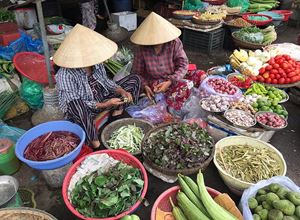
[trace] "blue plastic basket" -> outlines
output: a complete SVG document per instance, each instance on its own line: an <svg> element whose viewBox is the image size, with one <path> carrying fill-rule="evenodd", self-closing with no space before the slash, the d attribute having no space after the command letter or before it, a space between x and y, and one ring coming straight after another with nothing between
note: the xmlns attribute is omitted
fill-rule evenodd
<svg viewBox="0 0 300 220"><path fill-rule="evenodd" d="M16 155L19 159L30 167L35 169L42 170L49 170L56 169L62 167L71 162L78 156L85 141L86 135L83 129L79 125L72 123L68 121L50 121L52 122L47 122L34 127L26 132L18 141L16 145L15 151ZM52 160L46 161L34 161L24 158L24 152L29 143L38 137L42 135L52 131L66 131L71 132L77 135L81 140L78 146L71 152L67 154L62 157Z"/></svg>

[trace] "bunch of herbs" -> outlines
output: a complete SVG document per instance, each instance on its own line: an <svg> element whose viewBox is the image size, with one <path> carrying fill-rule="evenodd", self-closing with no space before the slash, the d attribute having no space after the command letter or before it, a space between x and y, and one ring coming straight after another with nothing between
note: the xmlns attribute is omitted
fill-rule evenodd
<svg viewBox="0 0 300 220"><path fill-rule="evenodd" d="M121 162L104 173L99 170L85 177L78 182L77 182L75 187L71 193L71 202L79 213L86 217L97 218L113 217L127 210L135 204L140 197L144 184L139 170Z"/></svg>
<svg viewBox="0 0 300 220"><path fill-rule="evenodd" d="M196 124L191 125L184 123L180 123L167 126L162 128L157 132L151 134L149 138L145 143L143 147L143 153L150 161L154 162L158 166L174 170L179 169L190 168L195 167L200 165L211 155L213 148L213 140L211 136L207 132L207 131L201 128Z"/></svg>

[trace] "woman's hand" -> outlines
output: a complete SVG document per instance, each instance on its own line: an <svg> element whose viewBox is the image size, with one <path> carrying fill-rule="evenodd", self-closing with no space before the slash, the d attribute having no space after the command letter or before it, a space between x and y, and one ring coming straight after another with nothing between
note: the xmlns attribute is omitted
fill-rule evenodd
<svg viewBox="0 0 300 220"><path fill-rule="evenodd" d="M156 93L160 93L164 92L163 93L167 91L170 86L171 86L172 82L173 81L169 80L164 82L158 84L158 85L154 87L154 92Z"/></svg>
<svg viewBox="0 0 300 220"><path fill-rule="evenodd" d="M149 99L153 99L154 95L154 94L150 87L149 86L145 86L144 88L146 95Z"/></svg>
<svg viewBox="0 0 300 220"><path fill-rule="evenodd" d="M126 102L130 103L133 102L133 98L131 94L131 93L128 92L122 88L119 88L115 91L119 94L124 98L126 98L129 100Z"/></svg>
<svg viewBox="0 0 300 220"><path fill-rule="evenodd" d="M118 106L124 104L124 102L122 102L122 100L118 98L113 98L111 99L110 99L104 102L98 103L96 105L97 109L106 108L108 108L114 106Z"/></svg>

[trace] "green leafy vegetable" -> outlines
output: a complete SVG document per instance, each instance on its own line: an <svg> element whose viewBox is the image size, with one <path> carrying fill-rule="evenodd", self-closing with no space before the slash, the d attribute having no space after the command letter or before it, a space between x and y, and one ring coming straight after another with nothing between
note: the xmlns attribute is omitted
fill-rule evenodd
<svg viewBox="0 0 300 220"><path fill-rule="evenodd" d="M259 28L255 27L244 27L238 31L234 32L234 36L240 39L240 40L252 43L257 43L259 44L263 42L264 40L264 35Z"/></svg>
<svg viewBox="0 0 300 220"><path fill-rule="evenodd" d="M13 22L15 20L15 16L13 12L9 11L8 10L4 8L0 8L0 22L9 22L7 21Z"/></svg>
<svg viewBox="0 0 300 220"><path fill-rule="evenodd" d="M85 177L78 182L77 182L75 187L71 193L71 202L80 213L86 217L99 218L112 217L117 215L133 206L140 197L144 184L139 170L121 162L104 173L99 170Z"/></svg>
<svg viewBox="0 0 300 220"><path fill-rule="evenodd" d="M180 123L167 126L162 128L157 132L151 134L149 138L145 143L145 146L143 146L143 153L149 160L162 167L171 169L175 170L178 169L189 168L197 166L201 164L211 155L213 147L213 139L205 130L201 128L196 124L191 125L184 123Z"/></svg>

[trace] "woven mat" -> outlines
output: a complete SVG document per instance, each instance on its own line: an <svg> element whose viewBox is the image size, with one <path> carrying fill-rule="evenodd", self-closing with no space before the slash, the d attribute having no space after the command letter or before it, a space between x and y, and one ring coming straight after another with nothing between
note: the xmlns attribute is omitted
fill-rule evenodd
<svg viewBox="0 0 300 220"><path fill-rule="evenodd" d="M3 220L57 220L55 217L41 210L34 209L22 207L20 208L14 208L0 209L0 219Z"/></svg>
<svg viewBox="0 0 300 220"><path fill-rule="evenodd" d="M179 28L184 28L196 31L203 32L208 32L221 28L223 25L223 23L220 23L216 25L201 25L192 23L192 21L190 20L183 20L171 18L168 20L174 25Z"/></svg>

